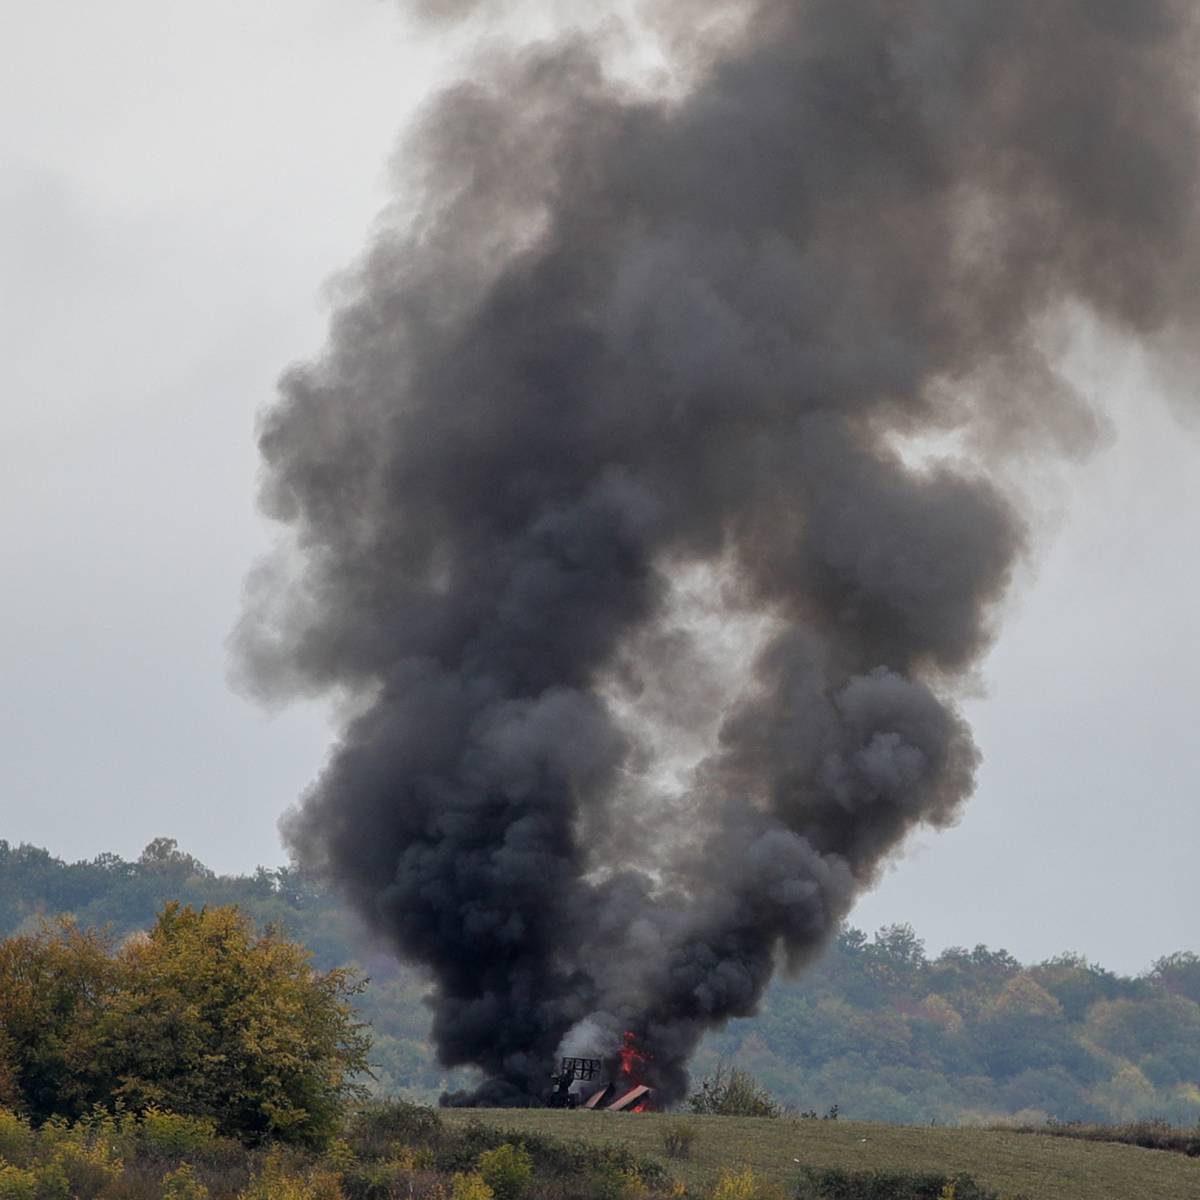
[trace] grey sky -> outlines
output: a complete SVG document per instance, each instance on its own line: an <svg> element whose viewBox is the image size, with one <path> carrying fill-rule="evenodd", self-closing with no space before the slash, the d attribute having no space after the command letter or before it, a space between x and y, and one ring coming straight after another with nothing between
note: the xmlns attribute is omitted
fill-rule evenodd
<svg viewBox="0 0 1200 1200"><path fill-rule="evenodd" d="M326 281L360 251L373 216L390 196L387 164L406 113L446 67L445 36L407 30L391 5L368 0L260 0L254 5L125 0L101 7L78 0L19 6L8 0L0 52L0 357L4 420L0 451L0 501L5 565L0 650L6 684L0 702L0 837L35 842L73 859L112 849L132 856L153 836L167 834L219 870L242 870L283 859L274 822L320 766L329 733L316 707L267 716L228 690L224 641L238 610L242 576L271 535L254 511L253 419L283 365L321 345ZM922 838L855 913L864 926L909 919L933 947L986 940L1034 958L1072 947L1122 970L1139 970L1162 952L1196 945L1199 747L1192 695L1200 659L1195 617L1200 531L1200 437L1143 394L1154 387L1137 364L1108 347L1075 373L1110 414L1117 436L1096 458L1037 485L1045 526L1031 576L1018 591L971 714L986 759L979 792L958 829Z"/></svg>

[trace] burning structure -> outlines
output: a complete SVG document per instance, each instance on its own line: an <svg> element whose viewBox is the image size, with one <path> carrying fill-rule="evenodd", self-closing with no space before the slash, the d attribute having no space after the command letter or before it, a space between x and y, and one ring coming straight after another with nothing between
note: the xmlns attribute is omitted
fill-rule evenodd
<svg viewBox="0 0 1200 1200"><path fill-rule="evenodd" d="M555 1087L548 1100L550 1107L582 1107L586 1109L619 1112L640 1112L649 1110L654 1104L654 1091L644 1080L649 1056L638 1047L634 1033L626 1030L614 1059L612 1077L599 1087L595 1084L603 1065L601 1060L568 1056L562 1058L559 1073L552 1077ZM571 1089L576 1080L585 1086L579 1094Z"/></svg>
<svg viewBox="0 0 1200 1200"><path fill-rule="evenodd" d="M460 1103L536 1104L560 1055L599 1050L618 1064L628 1030L647 1054L640 1082L666 1103L685 1093L688 1056L706 1030L753 1011L777 963L797 967L818 950L911 829L949 825L972 789L978 754L957 702L988 646L1029 525L1013 482L1024 457L1087 450L1097 421L1055 366L1050 334L1085 318L1163 355L1189 353L1196 340L1200 246L1196 80L1198 11L1192 0L860 0L659 0L646 18L673 67L667 92L639 89L607 68L604 41L581 34L490 55L431 105L403 151L409 191L347 287L323 357L289 371L261 426L265 509L292 532L291 546L253 575L238 644L247 676L263 694L333 692L353 702L324 772L284 828L298 860L337 884L398 953L432 973L433 1036L443 1063L476 1065L486 1081Z"/></svg>
<svg viewBox="0 0 1200 1200"><path fill-rule="evenodd" d="M645 1082L650 1056L641 1050L632 1031L625 1031L616 1056L617 1068L614 1079L602 1089L592 1094L587 1101L585 1107L618 1112L642 1112L652 1107L655 1099L653 1089Z"/></svg>
<svg viewBox="0 0 1200 1200"><path fill-rule="evenodd" d="M561 1061L559 1073L552 1077L554 1088L548 1100L549 1107L572 1108L578 1106L578 1095L571 1089L575 1081L590 1082L594 1081L602 1065L600 1060L580 1058L575 1056L564 1056Z"/></svg>

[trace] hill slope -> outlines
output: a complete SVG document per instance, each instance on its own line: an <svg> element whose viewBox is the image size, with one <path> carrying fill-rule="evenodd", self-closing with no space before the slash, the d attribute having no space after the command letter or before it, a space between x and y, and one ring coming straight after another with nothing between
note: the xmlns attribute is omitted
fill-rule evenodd
<svg viewBox="0 0 1200 1200"><path fill-rule="evenodd" d="M553 1110L447 1110L442 1116L452 1125L476 1119L502 1128L594 1143L620 1142L638 1154L662 1158L672 1174L694 1188L710 1184L723 1169L746 1166L792 1192L802 1165L860 1170L939 1171L952 1174L965 1173L1006 1196L1025 1194L1036 1200L1194 1200L1200 1195L1200 1160L1162 1151L995 1130L884 1125L842 1121L709 1117L686 1118L698 1129L690 1161L678 1162L663 1158L661 1137L664 1126L681 1118L655 1114L632 1115Z"/></svg>

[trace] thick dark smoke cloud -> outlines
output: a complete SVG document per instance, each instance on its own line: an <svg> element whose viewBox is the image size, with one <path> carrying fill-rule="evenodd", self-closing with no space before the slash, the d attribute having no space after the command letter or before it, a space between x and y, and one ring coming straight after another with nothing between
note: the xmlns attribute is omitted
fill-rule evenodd
<svg viewBox="0 0 1200 1200"><path fill-rule="evenodd" d="M601 49L581 36L501 54L433 102L402 154L415 216L395 219L361 263L320 360L291 370L263 423L264 507L295 535L292 560L259 570L239 637L242 663L262 692L334 691L351 697L356 713L285 833L299 859L334 880L404 957L427 965L435 979L434 1034L443 1062L482 1067L484 1102L536 1102L561 1044L607 1053L623 1028L637 1031L668 1098L682 1094L687 1058L705 1029L753 1010L780 956L797 965L817 951L910 829L949 824L972 787L978 755L954 699L986 648L1027 532L995 469L1002 456L1086 449L1095 422L1044 353L1046 321L1077 310L1151 344L1182 344L1197 331L1197 9L1183 0L764 0L692 59L686 93L653 99L606 75ZM680 614L678 580L707 562L714 606L767 619L741 693L722 700L706 667L711 627ZM655 774L656 728L691 735L710 718L717 735L681 787ZM652 6L655 26L686 54L686 29L706 14L694 3ZM957 432L956 460L916 467L897 445Z"/></svg>

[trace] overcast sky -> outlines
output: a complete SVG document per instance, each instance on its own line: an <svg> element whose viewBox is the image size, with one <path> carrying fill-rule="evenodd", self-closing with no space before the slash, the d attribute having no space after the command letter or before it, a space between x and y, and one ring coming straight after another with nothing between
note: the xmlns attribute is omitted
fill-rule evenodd
<svg viewBox="0 0 1200 1200"><path fill-rule="evenodd" d="M447 35L416 34L384 0L112 0L52 0L36 5L0 0L5 36L0 45L0 501L4 554L0 641L0 838L36 843L72 860L112 849L129 857L163 834L222 872L284 861L275 822L320 767L331 732L318 705L265 714L228 688L225 640L238 612L243 574L272 535L255 511L254 419L284 365L320 348L330 277L353 260L393 188L388 163L406 116L454 64ZM1107 450L1037 486L1042 529L1035 560L1016 593L970 714L985 757L979 791L956 830L921 836L852 918L866 927L909 920L932 948L986 941L1033 960L1070 948L1129 972L1176 948L1200 949L1194 918L1200 904L1197 584L1200 580L1200 432L1177 422L1135 359L1103 346L1072 373L1108 414L1115 431Z"/></svg>

